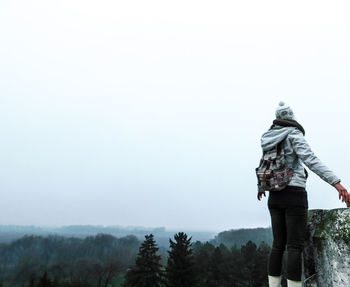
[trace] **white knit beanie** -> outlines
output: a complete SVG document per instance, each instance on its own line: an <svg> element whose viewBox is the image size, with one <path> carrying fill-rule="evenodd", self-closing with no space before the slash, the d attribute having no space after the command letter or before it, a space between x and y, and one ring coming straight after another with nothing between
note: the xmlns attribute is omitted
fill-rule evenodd
<svg viewBox="0 0 350 287"><path fill-rule="evenodd" d="M282 101L278 103L280 104L279 105L276 109L275 114L277 119L289 119L296 120L292 109Z"/></svg>

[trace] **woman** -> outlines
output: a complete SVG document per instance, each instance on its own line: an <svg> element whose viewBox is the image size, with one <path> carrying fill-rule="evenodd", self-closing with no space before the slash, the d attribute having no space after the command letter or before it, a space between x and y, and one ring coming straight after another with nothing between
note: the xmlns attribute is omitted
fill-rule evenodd
<svg viewBox="0 0 350 287"><path fill-rule="evenodd" d="M285 160L288 167L292 169L294 173L287 187L280 191L269 192L268 206L271 217L271 221L273 236L273 243L268 262L268 278L270 287L277 287L281 286L281 271L283 254L286 246L288 251L287 266L287 277L288 287L302 286L301 278L302 274L302 253L306 228L308 204L307 193L305 189L307 176L307 172L302 163L328 183L337 189L339 193L339 198L344 202L349 202L349 195L347 191L340 183L340 179L326 166L313 153L304 137L305 133L304 129L296 120L293 112L291 108L280 101L275 113L276 117L270 129L262 135L261 144L263 150L269 150L278 143L284 140L283 147L285 154ZM266 196L265 191L259 191L257 197L259 201L263 195Z"/></svg>

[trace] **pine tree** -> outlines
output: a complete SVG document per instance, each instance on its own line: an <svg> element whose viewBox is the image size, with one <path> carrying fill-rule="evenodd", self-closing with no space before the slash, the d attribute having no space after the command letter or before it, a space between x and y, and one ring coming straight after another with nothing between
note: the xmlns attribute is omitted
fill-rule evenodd
<svg viewBox="0 0 350 287"><path fill-rule="evenodd" d="M237 247L236 243L235 245L231 247L231 250L228 264L231 271L230 274L229 286L233 287L242 286L242 282L246 281L244 279L243 273L244 269L243 266L244 266L243 262L244 262L242 257L241 250Z"/></svg>
<svg viewBox="0 0 350 287"><path fill-rule="evenodd" d="M198 286L200 286L207 287L208 285L210 274L210 259L215 249L214 245L213 245L207 241L206 243L202 245L200 249L196 251L194 248L194 251L195 263L197 271L200 276L198 279Z"/></svg>
<svg viewBox="0 0 350 287"><path fill-rule="evenodd" d="M41 278L40 279L39 283L38 283L37 287L50 287L52 285L51 281L48 277L48 275L46 271L45 271Z"/></svg>
<svg viewBox="0 0 350 287"><path fill-rule="evenodd" d="M136 260L135 266L127 271L124 287L162 287L164 282L163 276L162 265L160 264L161 256L157 255L157 251L160 249L156 245L153 234L145 235L145 241L141 245L138 252Z"/></svg>
<svg viewBox="0 0 350 287"><path fill-rule="evenodd" d="M266 267L268 263L268 257L271 250L270 246L268 245L263 241L264 242L261 242L257 250L256 255L254 261L254 268L255 272L253 280L253 287L257 287L268 286L268 278L267 269Z"/></svg>
<svg viewBox="0 0 350 287"><path fill-rule="evenodd" d="M174 235L175 242L169 239L170 245L169 255L167 263L166 271L167 287L193 287L197 286L197 273L195 267L194 254L193 256L191 245L191 237L188 239L186 233L180 232Z"/></svg>
<svg viewBox="0 0 350 287"><path fill-rule="evenodd" d="M215 247L213 254L210 256L209 263L209 269L207 275L208 280L207 284L208 286L217 287L223 286L223 275L222 270L223 264L223 258L222 253L219 247Z"/></svg>
<svg viewBox="0 0 350 287"><path fill-rule="evenodd" d="M252 286L253 284L254 279L253 279L257 271L254 262L256 255L257 251L257 247L256 244L249 240L246 244L241 246L241 251L243 262L242 261L243 265L242 273L244 277L244 279L249 285L247 286Z"/></svg>

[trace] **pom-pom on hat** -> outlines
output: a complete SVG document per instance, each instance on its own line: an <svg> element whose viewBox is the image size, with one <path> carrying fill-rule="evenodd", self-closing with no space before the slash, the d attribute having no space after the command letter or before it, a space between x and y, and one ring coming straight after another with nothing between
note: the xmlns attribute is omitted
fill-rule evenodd
<svg viewBox="0 0 350 287"><path fill-rule="evenodd" d="M289 119L296 120L292 109L282 101L278 103L280 104L279 105L276 109L275 114L277 119Z"/></svg>

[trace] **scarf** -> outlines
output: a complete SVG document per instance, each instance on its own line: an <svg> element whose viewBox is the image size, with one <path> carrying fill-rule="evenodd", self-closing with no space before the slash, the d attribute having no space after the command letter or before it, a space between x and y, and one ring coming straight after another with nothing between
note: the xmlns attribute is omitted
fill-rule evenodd
<svg viewBox="0 0 350 287"><path fill-rule="evenodd" d="M276 119L273 121L273 125L269 128L271 129L275 127L275 125L279 125L285 127L291 126L294 127L298 128L303 134L305 137L305 131L303 127L295 120L289 119Z"/></svg>
<svg viewBox="0 0 350 287"><path fill-rule="evenodd" d="M303 127L295 120L289 119L276 119L273 121L273 125L269 128L271 129L276 125L284 126L285 127L290 126L298 128L303 134L305 137L305 131ZM306 179L308 178L308 173L306 169L305 170L305 166L304 168Z"/></svg>

